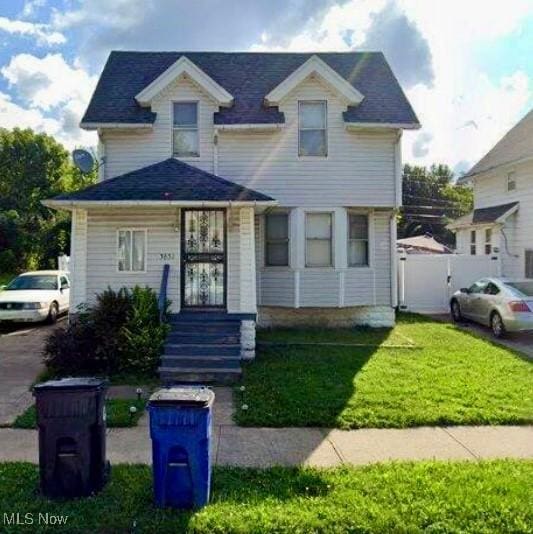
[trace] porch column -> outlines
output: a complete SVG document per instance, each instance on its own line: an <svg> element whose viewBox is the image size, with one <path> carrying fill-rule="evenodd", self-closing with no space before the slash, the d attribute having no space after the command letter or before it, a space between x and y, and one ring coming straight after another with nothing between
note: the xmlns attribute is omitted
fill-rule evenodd
<svg viewBox="0 0 533 534"><path fill-rule="evenodd" d="M71 226L70 277L71 282L70 297L70 314L75 314L78 306L86 303L87 275L87 210L77 209L72 212Z"/></svg>

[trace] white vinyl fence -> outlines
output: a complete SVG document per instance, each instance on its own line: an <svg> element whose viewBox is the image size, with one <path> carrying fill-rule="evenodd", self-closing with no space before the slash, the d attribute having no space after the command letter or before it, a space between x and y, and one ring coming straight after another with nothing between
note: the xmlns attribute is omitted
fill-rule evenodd
<svg viewBox="0 0 533 534"><path fill-rule="evenodd" d="M463 287L467 287L480 278L500 275L500 259L489 256L478 256L447 254L438 254L432 255L399 253L398 270L398 285L400 309L421 313L445 313L449 311L449 301L452 294L457 290Z"/></svg>

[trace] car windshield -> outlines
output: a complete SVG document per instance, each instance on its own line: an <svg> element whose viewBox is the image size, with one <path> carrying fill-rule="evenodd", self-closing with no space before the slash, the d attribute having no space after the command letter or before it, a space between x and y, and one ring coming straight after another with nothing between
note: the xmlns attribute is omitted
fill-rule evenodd
<svg viewBox="0 0 533 534"><path fill-rule="evenodd" d="M507 286L514 290L514 292L518 294L518 296L525 297L533 297L533 281L529 282L525 281L523 282L506 282Z"/></svg>
<svg viewBox="0 0 533 534"><path fill-rule="evenodd" d="M53 275L26 275L15 278L4 290L57 290L58 288L57 277Z"/></svg>

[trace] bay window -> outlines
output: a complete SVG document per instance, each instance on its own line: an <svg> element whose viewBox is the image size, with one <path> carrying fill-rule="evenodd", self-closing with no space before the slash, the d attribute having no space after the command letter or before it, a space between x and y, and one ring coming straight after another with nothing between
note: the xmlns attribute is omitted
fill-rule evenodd
<svg viewBox="0 0 533 534"><path fill-rule="evenodd" d="M364 214L349 214L348 219L348 267L354 267L369 266L369 231L368 216Z"/></svg>

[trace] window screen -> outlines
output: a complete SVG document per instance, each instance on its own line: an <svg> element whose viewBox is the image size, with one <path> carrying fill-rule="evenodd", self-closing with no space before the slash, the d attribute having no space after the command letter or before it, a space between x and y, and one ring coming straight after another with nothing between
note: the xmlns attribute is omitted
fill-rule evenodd
<svg viewBox="0 0 533 534"><path fill-rule="evenodd" d="M289 238L288 217L288 213L271 213L266 215L266 220L265 239L266 243L265 258L265 264L268 266L289 266Z"/></svg>
<svg viewBox="0 0 533 534"><path fill-rule="evenodd" d="M332 266L332 213L308 213L306 216L306 267L327 267Z"/></svg>
<svg viewBox="0 0 533 534"><path fill-rule="evenodd" d="M175 102L173 105L173 155L180 157L195 157L199 156L198 123L198 104L195 102Z"/></svg>
<svg viewBox="0 0 533 534"><path fill-rule="evenodd" d="M299 103L299 156L327 156L327 139L326 122L327 106L325 101L305 101Z"/></svg>

